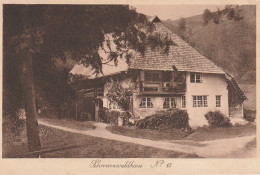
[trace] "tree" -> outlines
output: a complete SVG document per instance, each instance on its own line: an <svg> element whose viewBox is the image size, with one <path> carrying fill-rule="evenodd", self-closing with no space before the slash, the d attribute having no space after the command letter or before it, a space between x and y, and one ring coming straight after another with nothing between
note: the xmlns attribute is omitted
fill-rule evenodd
<svg viewBox="0 0 260 175"><path fill-rule="evenodd" d="M213 12L212 15L213 21L216 25L217 24L219 23L219 19L221 15L218 15L221 13Z"/></svg>
<svg viewBox="0 0 260 175"><path fill-rule="evenodd" d="M116 82L111 79L109 84L107 85L111 88L108 91L107 96L108 100L116 103L120 108L121 109L127 112L129 112L130 109L129 108L131 105L131 98L134 92L135 88L135 84L132 85L126 88L125 88L117 82Z"/></svg>
<svg viewBox="0 0 260 175"><path fill-rule="evenodd" d="M147 20L145 16L138 13L127 5L52 5L4 5L4 67L4 92L3 97L5 102L13 93L18 95L13 98L3 105L4 113L12 117L16 115L17 108L25 108L26 114L26 122L28 142L28 146L30 151L40 150L41 144L40 145L39 130L36 115L35 92L35 84L41 87L43 81L37 81L36 76L41 78L47 75L53 78L50 73L54 58L59 58L66 61L66 53L70 53L72 59L80 62L87 66L91 65L97 72L102 72L102 64L106 64L103 59L98 53L100 48L104 49L104 42L110 50L105 50L109 55L109 61L117 62L118 57L125 57L129 58L129 48L144 53L145 49L147 45L157 45L164 48L158 40L153 40L151 33L153 28L151 23ZM116 45L116 51L111 50L110 40L105 38L105 34L111 34ZM168 49L170 41L167 37L163 38ZM50 93L57 97L55 92ZM39 68L40 74L36 73ZM45 80L50 79L46 76ZM12 80L13 76L16 79Z"/></svg>
<svg viewBox="0 0 260 175"><path fill-rule="evenodd" d="M180 31L185 32L186 30L186 19L182 17L179 19L179 23L178 27Z"/></svg>
<svg viewBox="0 0 260 175"><path fill-rule="evenodd" d="M186 19L182 17L179 19L178 28L179 29L178 33L181 38L191 45L194 46L194 42L191 39L192 33L192 29L188 28L186 25Z"/></svg>
<svg viewBox="0 0 260 175"><path fill-rule="evenodd" d="M203 24L205 25L209 24L208 23L212 18L212 14L210 10L209 9L205 9L203 15Z"/></svg>

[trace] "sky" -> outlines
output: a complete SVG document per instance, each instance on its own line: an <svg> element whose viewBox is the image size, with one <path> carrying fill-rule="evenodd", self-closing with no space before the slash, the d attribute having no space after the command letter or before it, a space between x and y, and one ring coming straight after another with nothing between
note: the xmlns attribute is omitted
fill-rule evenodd
<svg viewBox="0 0 260 175"><path fill-rule="evenodd" d="M206 8L210 10L211 11L216 11L218 7L221 9L225 7L225 5L171 5L167 4L169 5L132 5L136 10L137 12L142 13L146 15L153 16L157 15L160 19L165 20L169 19L174 20L178 19L181 17L188 17L196 15L203 14L203 13Z"/></svg>

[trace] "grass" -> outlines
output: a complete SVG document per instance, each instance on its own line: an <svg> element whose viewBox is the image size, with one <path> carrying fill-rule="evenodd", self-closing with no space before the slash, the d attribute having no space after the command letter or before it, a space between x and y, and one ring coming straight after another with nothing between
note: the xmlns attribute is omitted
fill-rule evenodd
<svg viewBox="0 0 260 175"><path fill-rule="evenodd" d="M66 127L74 129L83 130L88 130L95 129L95 126L88 122L77 121L73 119L69 119L65 118L66 119L50 118L40 118L39 120L46 122L50 124L53 124L54 125Z"/></svg>
<svg viewBox="0 0 260 175"><path fill-rule="evenodd" d="M22 120L21 123L20 127L14 127L14 125L8 120L4 120L3 118L2 133L2 154L3 158L9 155L9 156L15 154L26 152L28 151L27 140L26 136L25 121Z"/></svg>
<svg viewBox="0 0 260 175"><path fill-rule="evenodd" d="M44 154L46 158L196 158L197 156L193 154L188 154L179 152L171 151L160 149L134 144L116 141L94 137L77 134L48 127L40 125L40 136L43 149L52 148L71 145L77 145L81 146L76 148ZM3 158L7 158L13 155L24 153L28 152L25 128L21 132L20 136L15 136L15 139L10 139L11 137L14 138L11 132L6 128L7 124L3 125L4 129L3 136Z"/></svg>
<svg viewBox="0 0 260 175"><path fill-rule="evenodd" d="M182 130L178 129L160 130L139 129L134 127L129 127L111 126L107 127L108 130L113 133L128 136L130 137L143 138L154 140L184 140L203 141L219 139L223 139L237 137L253 135L257 134L256 133L256 126L253 124L249 124L247 125L234 127L236 126L234 126L226 128L219 128L201 127L197 128L194 132L190 134Z"/></svg>
<svg viewBox="0 0 260 175"><path fill-rule="evenodd" d="M220 139L224 139L238 137L254 135L256 134L256 125L254 124L247 124L249 125L239 126L235 126L224 128L226 127L220 128L201 127L200 127L196 129L194 133L185 138L185 140L204 141Z"/></svg>
<svg viewBox="0 0 260 175"><path fill-rule="evenodd" d="M125 136L141 138L155 140L180 140L190 134L186 132L184 130L172 128L173 129L161 130L156 130L144 129L140 129L136 127L128 127L112 126L108 126L107 129L111 132L116 134L125 135Z"/></svg>
<svg viewBox="0 0 260 175"><path fill-rule="evenodd" d="M50 112L46 113L42 113L38 119L38 120L46 122L50 124L54 124L54 125L66 127L74 129L82 130L86 130L95 129L95 126L90 123L91 122L77 121L75 120L70 118L66 118L58 119L58 117L54 114Z"/></svg>

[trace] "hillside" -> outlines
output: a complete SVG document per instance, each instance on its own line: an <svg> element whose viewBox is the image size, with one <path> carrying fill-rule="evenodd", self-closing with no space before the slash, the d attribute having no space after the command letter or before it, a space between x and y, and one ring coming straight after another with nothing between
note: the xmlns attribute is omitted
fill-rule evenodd
<svg viewBox="0 0 260 175"><path fill-rule="evenodd" d="M207 25L203 25L202 15L198 15L186 18L186 25L189 31L191 28L191 33L190 40L194 43L194 47L202 54L209 58L226 71L232 74L239 83L244 83L255 84L256 80L256 12L256 6L239 6L240 13L243 19L239 21L229 20L223 20L218 24L213 23L212 21ZM174 32L179 34L178 27L178 20L169 22L169 21L163 23Z"/></svg>

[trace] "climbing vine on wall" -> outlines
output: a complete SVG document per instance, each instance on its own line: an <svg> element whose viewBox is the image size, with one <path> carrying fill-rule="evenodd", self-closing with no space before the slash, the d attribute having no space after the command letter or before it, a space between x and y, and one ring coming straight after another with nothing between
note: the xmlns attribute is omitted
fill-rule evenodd
<svg viewBox="0 0 260 175"><path fill-rule="evenodd" d="M123 87L119 82L115 82L115 81L111 79L109 83L108 82L108 87L110 87L109 91L108 89L107 98L108 100L116 103L121 109L125 111L129 111L131 104L131 99L133 94L135 90L135 84L129 85L129 87Z"/></svg>

